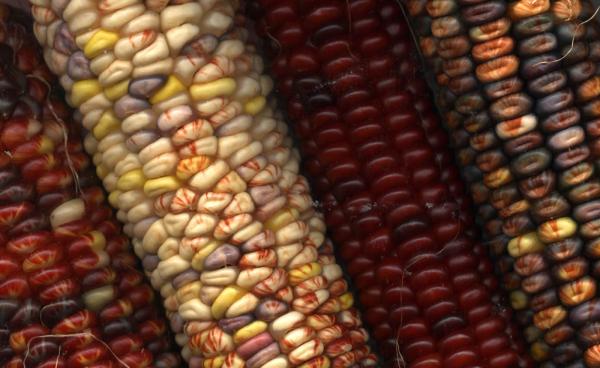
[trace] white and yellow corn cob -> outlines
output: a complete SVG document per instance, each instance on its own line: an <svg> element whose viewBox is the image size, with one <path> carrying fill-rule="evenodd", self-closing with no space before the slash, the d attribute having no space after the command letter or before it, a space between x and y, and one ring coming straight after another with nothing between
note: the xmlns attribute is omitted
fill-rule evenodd
<svg viewBox="0 0 600 368"><path fill-rule="evenodd" d="M89 131L84 142L114 206L154 287L160 291L183 356L192 367L244 367L255 368L372 366L376 363L366 344L368 336L361 323L341 271L331 253L321 215L314 211L306 179L298 174L299 161L284 124L266 99L273 82L263 74L262 60L248 43L246 31L234 25L238 6L236 1L216 0L70 0L32 0L36 36L44 47L46 60L68 92L68 101L79 109L83 126Z"/></svg>

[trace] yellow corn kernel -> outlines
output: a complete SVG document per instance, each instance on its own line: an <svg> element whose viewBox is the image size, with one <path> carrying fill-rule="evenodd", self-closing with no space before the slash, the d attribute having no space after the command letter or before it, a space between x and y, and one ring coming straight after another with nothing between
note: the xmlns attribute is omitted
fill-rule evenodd
<svg viewBox="0 0 600 368"><path fill-rule="evenodd" d="M526 308L528 305L528 300L527 296L524 292L520 290L517 290L510 293L510 298L511 306L516 310L520 310Z"/></svg>
<svg viewBox="0 0 600 368"><path fill-rule="evenodd" d="M256 96L245 104L244 108L245 112L251 115L255 115L259 113L265 107L266 103L266 98L263 96Z"/></svg>
<svg viewBox="0 0 600 368"><path fill-rule="evenodd" d="M82 80L74 83L72 87L71 99L71 103L76 107L78 107L85 102L96 95L102 92L102 88L98 81L94 79L90 79L86 80Z"/></svg>
<svg viewBox="0 0 600 368"><path fill-rule="evenodd" d="M119 208L119 197L122 193L122 192L117 190L112 192L108 195L108 199L109 203L114 208Z"/></svg>
<svg viewBox="0 0 600 368"><path fill-rule="evenodd" d="M127 191L136 189L144 187L145 178L141 169L137 169L129 172L123 175L117 182L117 188L122 191Z"/></svg>
<svg viewBox="0 0 600 368"><path fill-rule="evenodd" d="M149 100L151 104L157 104L167 100L173 96L181 92L185 91L185 87L177 77L171 75L168 78L164 86L157 91Z"/></svg>
<svg viewBox="0 0 600 368"><path fill-rule="evenodd" d="M341 304L341 306L342 310L346 310L352 307L352 306L354 302L353 295L350 293L348 292L343 294L338 298Z"/></svg>
<svg viewBox="0 0 600 368"><path fill-rule="evenodd" d="M106 50L113 47L119 39L119 35L116 33L107 31L100 29L89 39L84 48L84 53L87 58L91 59L99 55Z"/></svg>
<svg viewBox="0 0 600 368"><path fill-rule="evenodd" d="M265 222L264 227L271 230L275 232L283 227L288 224L296 220L299 216L299 211L293 208L285 208L280 210L274 214Z"/></svg>
<svg viewBox="0 0 600 368"><path fill-rule="evenodd" d="M45 135L41 137L39 147L38 153L41 154L48 154L53 152L55 148L55 146L52 140L46 136Z"/></svg>
<svg viewBox="0 0 600 368"><path fill-rule="evenodd" d="M127 79L108 87L104 89L104 93L107 98L112 101L115 101L120 98L127 94L129 86L130 80L131 79Z"/></svg>
<svg viewBox="0 0 600 368"><path fill-rule="evenodd" d="M320 274L322 269L319 263L313 262L299 267L290 271L288 279L291 285L293 286L297 285L301 282L308 279Z"/></svg>
<svg viewBox="0 0 600 368"><path fill-rule="evenodd" d="M577 225L575 221L569 217L564 217L556 219L550 220L543 223L538 227L538 233L540 240L546 243L558 242L559 241L574 235L577 229Z"/></svg>
<svg viewBox="0 0 600 368"><path fill-rule="evenodd" d="M215 81L201 84L195 84L190 88L190 92L193 99L197 101L200 100L207 100L219 96L228 95L234 92L236 88L236 83L234 79L230 78L222 78Z"/></svg>
<svg viewBox="0 0 600 368"><path fill-rule="evenodd" d="M180 184L176 177L172 176L166 176L158 178L149 180L144 184L144 192L150 197L155 197L161 194L179 189Z"/></svg>
<svg viewBox="0 0 600 368"><path fill-rule="evenodd" d="M95 230L92 231L87 234L91 237L91 246L90 248L96 251L99 251L104 249L106 245L106 239L104 235L104 234L99 231Z"/></svg>
<svg viewBox="0 0 600 368"><path fill-rule="evenodd" d="M219 368L223 365L224 361L225 360L223 356L220 355L215 357L204 360L203 364L203 368Z"/></svg>
<svg viewBox="0 0 600 368"><path fill-rule="evenodd" d="M100 140L110 133L118 130L120 122L116 117L112 111L113 110L108 110L103 113L95 127L94 126L93 131L94 137L98 140Z"/></svg>
<svg viewBox="0 0 600 368"><path fill-rule="evenodd" d="M236 301L243 297L247 292L243 289L237 286L228 286L223 290L215 300L211 308L211 312L214 318L217 319L223 318L227 309Z"/></svg>
<svg viewBox="0 0 600 368"><path fill-rule="evenodd" d="M203 265L205 258L209 256L215 249L221 245L221 242L215 241L211 241L205 245L202 249L198 250L193 257L191 263L192 268L197 271L203 271Z"/></svg>
<svg viewBox="0 0 600 368"><path fill-rule="evenodd" d="M235 344L240 344L265 331L268 326L265 322L261 321L254 321L235 332L233 337Z"/></svg>
<svg viewBox="0 0 600 368"><path fill-rule="evenodd" d="M530 253L539 251L543 250L544 246L542 242L538 238L536 232L531 232L521 236L511 239L508 244L508 251L511 256L516 258Z"/></svg>

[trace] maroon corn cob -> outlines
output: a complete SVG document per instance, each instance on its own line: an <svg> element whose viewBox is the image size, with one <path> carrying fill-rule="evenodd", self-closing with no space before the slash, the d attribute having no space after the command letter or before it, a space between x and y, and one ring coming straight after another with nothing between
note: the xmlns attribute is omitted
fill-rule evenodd
<svg viewBox="0 0 600 368"><path fill-rule="evenodd" d="M0 149L3 153L0 157L0 347L0 365L4 367L150 367L178 367L178 354L171 353L163 315L153 303L154 293L137 269L137 261L113 216L100 188L96 186L89 159L84 153L76 129L70 122L70 113L52 86L56 82L42 61L41 53L20 15L0 5Z"/></svg>
<svg viewBox="0 0 600 368"><path fill-rule="evenodd" d="M316 191L321 194L329 223L357 287L361 292L361 301L367 308L366 319L374 328L374 338L380 342L385 357L394 357L398 343L402 359L410 366L460 366L464 364L487 366L515 366L519 357L509 346L509 339L504 333L505 321L493 309L487 289L480 281L472 239L465 234L463 221L453 215L460 207L450 196L448 187L440 178L440 170L432 163L434 155L427 136L418 124L419 118L411 92L403 88L403 74L392 72L395 58L389 35L381 25L376 2L350 1L347 10L344 3L331 1L325 4L265 1L266 14L263 19L266 31L276 40L280 48L273 67L283 94L289 98L288 111L304 141L303 146L309 172L316 178Z"/></svg>

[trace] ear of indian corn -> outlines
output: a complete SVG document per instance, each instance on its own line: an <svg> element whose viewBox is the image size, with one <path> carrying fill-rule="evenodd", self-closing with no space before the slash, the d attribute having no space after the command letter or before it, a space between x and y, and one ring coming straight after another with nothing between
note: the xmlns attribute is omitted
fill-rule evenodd
<svg viewBox="0 0 600 368"><path fill-rule="evenodd" d="M69 101L79 109L83 126L88 130L86 145L114 205L155 288L161 292L177 340L190 367L325 367L370 366L376 363L366 344L368 336L362 326L339 266L335 262L320 214L314 211L306 180L298 174L298 159L284 125L267 100L272 81L262 74L262 62L247 39L236 1L103 1L66 1L57 6L46 1L33 1L47 16L35 16L35 34L45 48L45 57L69 93Z"/></svg>
<svg viewBox="0 0 600 368"><path fill-rule="evenodd" d="M4 367L111 367L123 365L131 367L179 367L178 355L169 352L170 344L166 335L167 327L154 303L155 295L141 273L136 271L137 261L106 203L101 189L94 185L94 175L89 169L91 164L70 122L69 112L52 85L56 82L42 61L41 53L32 36L28 35L24 17L0 5L0 197L0 364Z"/></svg>
<svg viewBox="0 0 600 368"><path fill-rule="evenodd" d="M365 1L329 1L322 3L263 1L260 19L265 35L273 39L275 44L273 72L286 99L289 113L303 141L303 152L307 158L307 169L312 174L334 236L366 308L365 319L373 328L373 335L391 365L418 367L478 365L487 366L517 366L518 358L503 330L507 323L492 310L488 292L480 282L472 237L463 229L464 224L452 214L460 208L449 195L460 193L447 175L448 185L444 184L438 165L446 176L448 162L433 162L436 139L430 126L424 132L419 124L428 125L432 116L420 101L414 109L414 93L422 87L408 79L411 73L410 40L400 36L401 24L381 22L395 9L400 13L396 3Z"/></svg>
<svg viewBox="0 0 600 368"><path fill-rule="evenodd" d="M520 195L528 201L529 220L512 221L512 225L537 225L537 231L526 235L510 252L516 257L515 270L522 276L521 289L513 292L513 305L532 314L535 326L543 332L544 342L533 342L532 353L540 361L551 359L553 364L578 366L582 363L595 366L594 341L589 338L576 340L576 333L585 333L577 321L595 302L596 286L590 260L582 252L582 239L593 238L591 208L594 203L597 175L589 161L590 154L581 120L586 115L585 108L577 109L574 104L574 87L588 79L592 85L595 66L594 55L580 42L576 43L571 55L570 44L586 35L593 37L595 29L576 24L591 14L589 4L574 2L543 2L531 3L519 1L507 5L493 2L454 4L432 2L427 11L441 27L430 26L442 57L449 52L444 46L458 40L458 36L447 32L468 32L472 46L465 45L463 53L469 56L469 69L457 75L448 76L449 64L443 68L442 89L450 91L448 99L458 102L470 96L467 92L482 88L489 104L487 112L495 123L495 134L488 132L474 134L471 139L471 147L483 146L483 155L497 156L496 162L509 163L510 185L496 189L488 185L493 191L492 196L508 204L514 202ZM446 16L460 11L461 19ZM465 86L463 90L454 91L451 86ZM568 56L560 60L559 49ZM536 243L538 248L522 253ZM503 149L498 149L498 142L504 142ZM585 314L593 322L595 316ZM451 27L452 20L460 27ZM512 26L513 37L508 33Z"/></svg>
<svg viewBox="0 0 600 368"><path fill-rule="evenodd" d="M506 169L507 159L503 152L497 149L480 155L470 141L481 141L494 136L486 106L486 100L480 99L483 94L474 73L474 65L468 54L472 47L472 41L466 37L469 31L461 24L462 20L455 3L416 1L408 1L407 6L420 47L425 60L435 74L436 98L443 113L445 126L451 133L453 147L456 151L462 174L469 186L472 197L478 208L478 217L484 230L483 235L490 245L490 252L494 257L496 270L501 278L501 286L510 293L511 305L516 311L516 316L521 325L526 326L525 335L530 344L537 340L532 356L539 356L541 352L548 353L547 345L541 341L539 331L533 324L529 301L520 289L521 276L515 271L514 264L515 260L509 253L507 247L512 238L525 234L533 229L532 221L526 211L528 205L519 207L519 203L526 204L518 196L508 203L500 201L491 196L494 189L484 183L483 176L502 166ZM453 50L444 46L453 40L459 39L464 44L461 49L456 51L460 55L448 55ZM461 100L465 100L474 95L482 102L467 108L459 104ZM539 133L534 132L520 139L524 145L531 141L535 142L541 140ZM434 11L436 7L447 9L442 17ZM507 20L503 18L497 22L501 25ZM496 28L490 26L490 33Z"/></svg>

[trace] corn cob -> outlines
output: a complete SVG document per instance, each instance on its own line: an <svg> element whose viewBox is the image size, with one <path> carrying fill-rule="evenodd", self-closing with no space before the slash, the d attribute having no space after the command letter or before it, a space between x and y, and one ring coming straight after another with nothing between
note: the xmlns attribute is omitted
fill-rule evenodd
<svg viewBox="0 0 600 368"><path fill-rule="evenodd" d="M320 214L314 211L306 180L298 174L298 158L286 129L266 98L272 83L262 74L262 64L242 27L245 18L235 15L238 4L233 1L72 1L55 6L47 1L35 0L32 13L36 21L35 34L46 49L45 57L68 91L71 103L80 109L83 125L87 128L86 149L93 154L97 170L128 233L133 237L134 246L155 288L161 291L177 340L190 367L323 367L372 366L376 361L365 344L368 336L362 326L339 266L335 262Z"/></svg>
<svg viewBox="0 0 600 368"><path fill-rule="evenodd" d="M341 245L342 255L349 260L348 270L361 292L361 301L367 305L366 320L375 327L373 335L379 342L385 356L395 356L395 346L399 341L403 357L410 366L466 364L472 358L471 364L498 366L516 364L516 353L498 347L509 342L499 330L505 321L489 319L487 326L494 325L494 337L480 335L481 329L474 328L481 342L478 350L468 327L455 336L450 323L447 335L437 329L439 323L461 321L463 312L474 326L489 317L485 289L477 284L473 253L469 254L470 240L459 230L451 230L458 244L438 233L430 234L423 228L429 224L439 231L444 226L453 226L439 203L452 204L436 169L420 161L432 153L417 125L418 113L409 107L412 102L410 93L400 89L400 77L391 70L396 58L387 51L394 48L381 27L376 11L378 3L365 1L352 1L348 3L331 1L323 4L265 2L264 28L278 45L273 69L283 93L288 99L288 111L305 143L304 148L309 170L315 178L317 190L321 192L336 241ZM428 305L424 297L427 291L408 288L412 280L427 281L426 273L446 276L452 283L419 284L427 290L453 288L464 303L466 284L477 290L478 306L456 304L452 297L440 296L440 304ZM433 264L412 270L412 257L430 259ZM471 342L471 346L458 344L455 351L442 348L458 337ZM412 189L419 200L431 203L429 209L407 195ZM448 258L446 264L435 261L438 250ZM409 43L405 40L395 45L401 55ZM418 244L424 254L410 253L409 246ZM450 256L452 247L459 244L454 257ZM413 328L421 330L415 336L408 332ZM412 211L412 221L402 218ZM444 247L433 245L435 237ZM348 225L341 223L345 217L351 221ZM415 355L416 347L423 348ZM423 324L425 316L431 320Z"/></svg>
<svg viewBox="0 0 600 368"><path fill-rule="evenodd" d="M41 61L41 55L33 37L27 35L26 21L0 4L0 151L0 324L0 366L7 367L113 367L125 364L130 367L175 367L179 365L178 354L170 353L165 324L153 303L154 293L141 274L135 270L137 262L104 200L103 192L94 184L94 174L89 170L90 162L75 134L77 130L68 124L69 112L51 86L55 81Z"/></svg>
<svg viewBox="0 0 600 368"><path fill-rule="evenodd" d="M572 196L568 200L556 190L556 180L565 188L581 183L585 192L593 183L584 183L592 174L585 163L589 150L581 144L585 138L581 127L568 127L577 123L579 112L572 108L573 94L569 88L557 91L566 85L567 79L565 72L555 71L560 66L552 52L557 46L556 38L550 33L542 33L551 30L555 19L561 21L572 15L577 15L579 4L553 3L554 20L550 14L540 14L550 9L550 3L535 3L516 2L510 5L509 14L514 22L514 33L521 38L530 37L519 43L507 37L495 38L503 35L498 26L505 23L504 28L508 29L508 20L481 19L495 12L482 10L500 10L502 4L486 3L470 6L467 2L461 9L464 20L478 26L470 29L472 40L484 39L484 43L474 46L471 53L476 61L478 51L482 55L486 52L499 60L509 60L514 41L515 47L525 58L535 56L524 62L521 73L530 93L539 99L535 101L536 115L520 121L515 120L512 127L503 122L495 127L501 139L529 140L528 150L541 146L543 142L540 138L530 139L522 138L533 134L542 138L541 131L556 133L547 140L546 148L524 153L514 152L509 141L504 147L509 156L515 156L511 168L516 177L520 179L519 189L532 203L531 213L538 224L538 237L548 244L545 260L540 254L523 257L519 260L521 272L527 271L523 286L529 285L538 287L551 281L549 277L538 272L548 268L548 264L555 264L553 275L560 289L549 290L534 297L530 306L537 312L534 317L538 326L543 329L553 328L544 334L546 343L557 346L552 351L554 364L562 365L571 362L573 366L580 366L581 349L575 344L573 327L578 327L576 323L556 325L566 317L566 308L574 307L595 295L595 282L587 276L589 267L588 261L577 256L581 249L581 240L575 236L575 221L568 217L568 211L573 205ZM504 86L507 96L497 100L514 100L504 106L496 101L490 107L491 116L499 117L505 111L521 109L523 113L532 100L529 96L517 93L523 88L520 80L512 78L495 83ZM551 160L550 151L555 151L554 166L565 171L557 179L555 173L546 169ZM549 349L540 344L532 349L540 359L544 359ZM525 294L515 294L515 301L524 307ZM571 315L581 313L590 303L586 303L572 311ZM486 37L485 27L497 33L494 37ZM478 76L480 82L489 83L484 74ZM573 32L568 30L562 36L570 39ZM494 136L483 140L493 144ZM477 67L479 71L486 69L484 64ZM542 57L536 54L550 52ZM538 118L542 129L537 127ZM487 66L492 65L492 61L487 61ZM557 226L557 231L548 229ZM504 67L513 65L507 62ZM503 77L510 77L513 72Z"/></svg>
<svg viewBox="0 0 600 368"><path fill-rule="evenodd" d="M598 277L598 254L595 250L599 233L595 230L598 217L593 213L600 195L597 168L593 166L593 160L597 160L598 156L591 127L595 116L594 100L600 93L596 85L598 78L597 64L600 59L597 47L600 30L597 23L584 21L594 13L591 2L564 3L551 2L552 14L556 24L553 33L560 52L549 59L556 64L562 64L562 80L571 87L570 97L575 97L570 103L577 106L576 113L567 114L562 120L550 119L544 126L551 135L548 142L551 149L559 152L563 148L562 156L573 157L584 156L578 160L570 159L575 163L559 175L559 183L572 209L573 218L579 224L579 233L585 242L584 250L579 248L580 243L567 249L590 260L590 264L583 264L573 257L571 269L579 271L578 265L589 266L588 272L593 276ZM586 366L594 367L600 365L600 341L593 332L598 325L598 316L590 312L599 299L593 299L571 310L569 314L569 323L576 331L579 344ZM567 153L564 147L567 143L577 146L571 150L575 153ZM552 79L556 79L556 71L548 75Z"/></svg>

